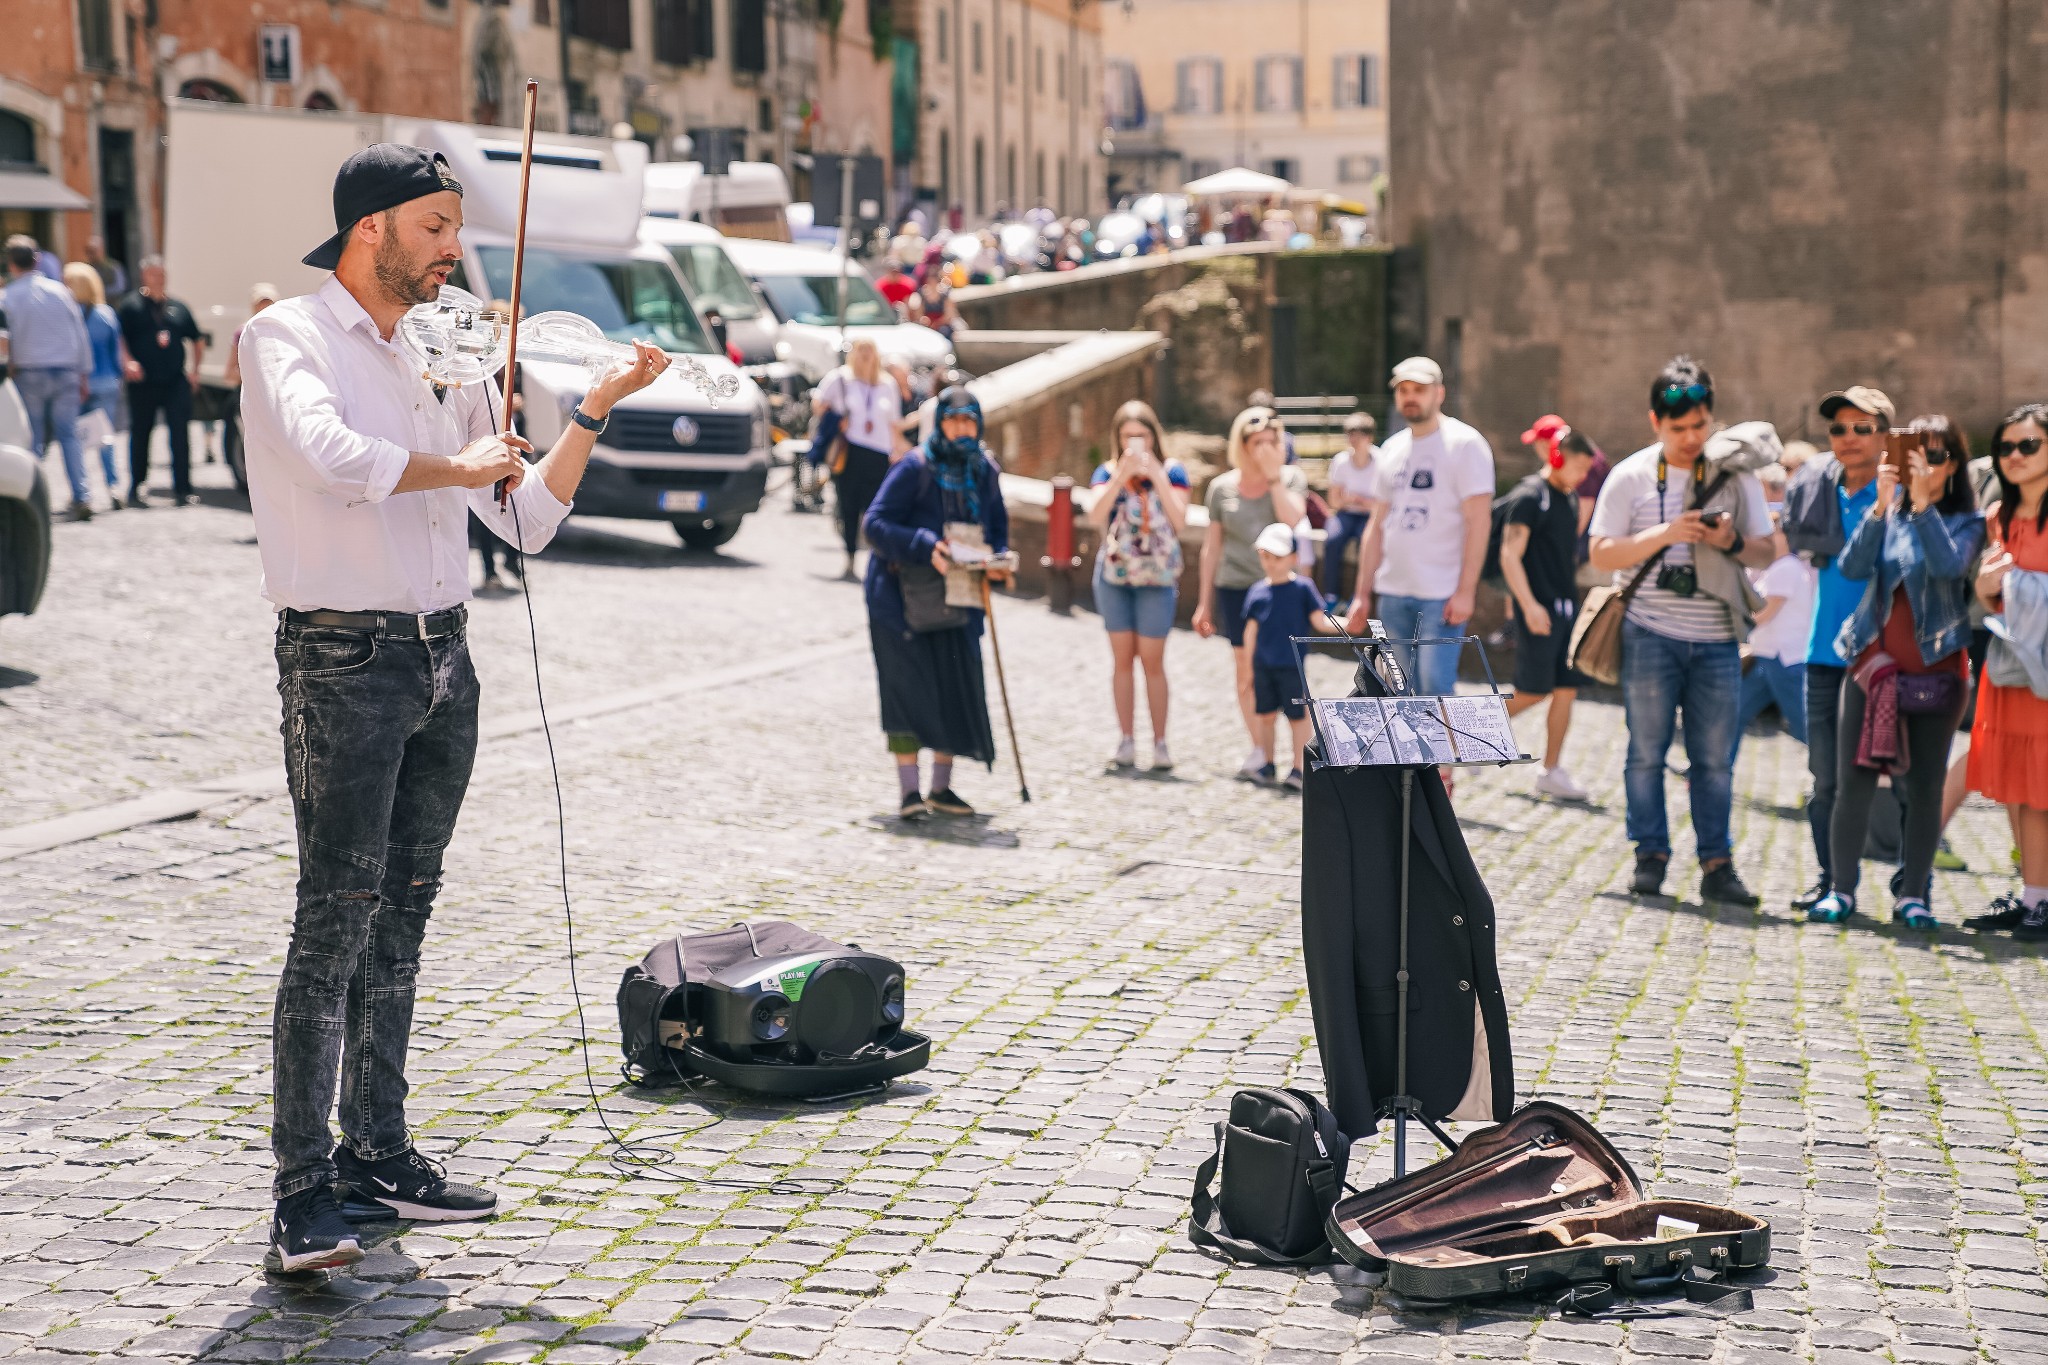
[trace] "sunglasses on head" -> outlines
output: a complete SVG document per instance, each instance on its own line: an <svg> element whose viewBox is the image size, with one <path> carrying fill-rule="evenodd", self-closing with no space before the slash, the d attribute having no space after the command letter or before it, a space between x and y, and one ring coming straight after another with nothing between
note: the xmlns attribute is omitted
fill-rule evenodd
<svg viewBox="0 0 2048 1365"><path fill-rule="evenodd" d="M1248 436L1279 425L1279 414L1268 409L1258 409L1246 418L1241 434Z"/></svg>
<svg viewBox="0 0 2048 1365"><path fill-rule="evenodd" d="M1686 385L1669 385L1662 390L1662 401L1667 406L1674 406L1682 402L1698 403L1706 401L1711 395L1711 390L1705 385L1696 382Z"/></svg>
<svg viewBox="0 0 2048 1365"><path fill-rule="evenodd" d="M1858 422L1851 424L1832 422L1827 429L1830 436L1839 437L1853 433L1859 436L1872 436L1880 430L1875 422Z"/></svg>
<svg viewBox="0 0 2048 1365"><path fill-rule="evenodd" d="M1994 453L1997 458L2006 458L2016 453L2030 457L2040 452L2044 444L2044 437L2028 437L2016 441L2008 440L2000 440L1994 443Z"/></svg>

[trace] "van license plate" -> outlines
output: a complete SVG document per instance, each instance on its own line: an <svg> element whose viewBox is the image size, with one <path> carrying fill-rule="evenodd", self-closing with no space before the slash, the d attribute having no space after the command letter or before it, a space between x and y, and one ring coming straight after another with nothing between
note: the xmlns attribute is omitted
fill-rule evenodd
<svg viewBox="0 0 2048 1365"><path fill-rule="evenodd" d="M702 491L668 490L661 493L660 504L662 510L668 512L701 512L705 505L705 495Z"/></svg>

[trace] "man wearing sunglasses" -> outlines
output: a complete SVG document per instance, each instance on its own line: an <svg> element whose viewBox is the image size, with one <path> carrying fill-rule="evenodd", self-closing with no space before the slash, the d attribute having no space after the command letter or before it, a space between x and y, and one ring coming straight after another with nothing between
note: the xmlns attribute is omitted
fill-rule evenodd
<svg viewBox="0 0 2048 1365"><path fill-rule="evenodd" d="M1817 568L1815 605L1805 673L1809 769L1814 786L1807 810L1820 872L1816 883L1790 902L1795 909L1808 910L1827 894L1830 884L1830 828L1837 790L1838 712L1847 667L1833 643L1869 585L1846 578L1836 564L1849 528L1859 524L1876 499L1875 479L1886 433L1896 420L1894 404L1883 391L1859 384L1824 396L1818 407L1829 437L1830 458L1804 464L1788 486L1782 527L1790 549L1807 557Z"/></svg>

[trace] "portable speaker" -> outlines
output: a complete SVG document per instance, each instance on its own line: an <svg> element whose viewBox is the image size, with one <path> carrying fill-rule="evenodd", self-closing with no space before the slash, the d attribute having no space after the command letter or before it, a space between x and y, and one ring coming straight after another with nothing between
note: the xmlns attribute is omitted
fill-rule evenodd
<svg viewBox="0 0 2048 1365"><path fill-rule="evenodd" d="M832 953L797 953L736 963L712 975L703 985L699 1006L703 1046L735 1061L831 1062L856 1055L869 1044L885 1044L901 1027L904 1017L904 971L896 962L856 948Z"/></svg>

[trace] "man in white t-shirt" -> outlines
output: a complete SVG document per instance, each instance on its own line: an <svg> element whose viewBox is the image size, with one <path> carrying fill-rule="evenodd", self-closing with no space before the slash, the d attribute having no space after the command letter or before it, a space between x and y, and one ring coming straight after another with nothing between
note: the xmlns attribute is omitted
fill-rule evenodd
<svg viewBox="0 0 2048 1365"><path fill-rule="evenodd" d="M1776 536L1755 474L1709 472L1703 456L1714 429L1712 379L1704 367L1682 355L1665 366L1651 387L1649 417L1657 441L1617 464L1602 486L1589 527L1592 565L1622 589L1641 576L1624 616L1621 685L1630 740L1625 769L1626 829L1638 852L1632 888L1639 895L1660 895L1671 851L1664 797L1665 760L1682 712L1690 804L1704 900L1754 907L1759 902L1732 866L1732 762L1741 679L1740 641L1750 629L1749 590L1738 568L1765 568L1775 559Z"/></svg>
<svg viewBox="0 0 2048 1365"><path fill-rule="evenodd" d="M1347 445L1332 458L1327 475L1328 503L1333 514L1325 529L1321 581L1327 600L1342 601L1344 560L1347 549L1362 538L1370 517L1370 501L1375 489L1373 466L1377 453L1375 420L1370 413L1358 410L1345 419L1343 430Z"/></svg>
<svg viewBox="0 0 2048 1365"><path fill-rule="evenodd" d="M1445 394L1440 366L1426 357L1411 357L1392 371L1393 400L1407 426L1378 448L1367 505L1369 522L1359 548L1354 604L1346 624L1350 634L1364 634L1369 619L1377 615L1392 639L1425 639L1455 635L1471 617L1491 526L1491 505L1496 487L1491 447L1475 428L1440 413ZM1396 651L1415 691L1425 696L1454 692L1461 647L1451 644Z"/></svg>

